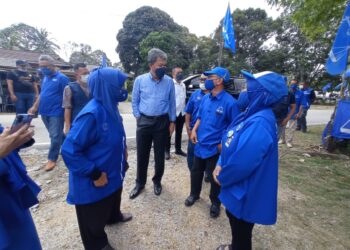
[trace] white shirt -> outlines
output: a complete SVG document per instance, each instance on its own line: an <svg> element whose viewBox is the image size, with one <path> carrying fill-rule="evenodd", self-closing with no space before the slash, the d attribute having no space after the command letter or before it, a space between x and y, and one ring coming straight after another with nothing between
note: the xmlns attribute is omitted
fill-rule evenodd
<svg viewBox="0 0 350 250"><path fill-rule="evenodd" d="M173 79L175 88L176 110L176 116L179 116L180 114L185 115L184 108L185 110L186 102L185 104L186 98L186 87L184 83L177 83L176 80Z"/></svg>

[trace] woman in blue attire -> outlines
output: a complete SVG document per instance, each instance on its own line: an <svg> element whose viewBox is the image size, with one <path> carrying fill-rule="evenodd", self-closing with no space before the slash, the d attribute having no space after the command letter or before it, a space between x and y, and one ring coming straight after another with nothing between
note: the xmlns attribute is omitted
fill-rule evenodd
<svg viewBox="0 0 350 250"><path fill-rule="evenodd" d="M230 223L232 235L232 245L222 245L217 249L226 249L243 250L252 248L252 231L255 223L267 225L275 224L277 215L278 150L275 116L269 107L287 94L287 89L284 78L280 75L273 72L264 72L253 75L247 72L241 71L247 80L247 93L249 101L246 111L239 116L233 121L224 134L222 141L222 151L216 167L213 174L216 180L221 186L221 192L219 197L225 208Z"/></svg>
<svg viewBox="0 0 350 250"><path fill-rule="evenodd" d="M32 138L34 131L27 125L24 126L15 133L11 133L9 128L3 129L0 124L0 156L0 196L1 200L0 211L0 249L11 250L23 250L27 249L36 250L42 249L40 243L34 223L29 210L30 207L38 203L37 196L41 189L27 176L26 168L18 153L20 148L31 146L35 142Z"/></svg>
<svg viewBox="0 0 350 250"><path fill-rule="evenodd" d="M123 88L127 75L120 71L110 68L101 68L92 72L89 77L88 82L92 99L81 111L76 118L62 147L62 156L69 171L69 189L67 199L67 203L75 205L80 232L83 244L86 250L113 249L110 245L104 229L106 225L123 221L123 216L118 208L127 164L126 138L121 116L118 111L117 104L126 100L128 92Z"/></svg>

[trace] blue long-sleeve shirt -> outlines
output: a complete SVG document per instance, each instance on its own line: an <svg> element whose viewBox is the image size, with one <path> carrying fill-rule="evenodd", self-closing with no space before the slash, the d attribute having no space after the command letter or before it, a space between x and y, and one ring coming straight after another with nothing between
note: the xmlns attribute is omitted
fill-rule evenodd
<svg viewBox="0 0 350 250"><path fill-rule="evenodd" d="M142 114L149 116L158 116L168 114L171 122L175 122L176 118L176 112L175 91L173 81L171 78L165 75L162 79L158 81L154 79L150 73L146 73L137 77L135 80L132 93L132 102L133 114L137 119Z"/></svg>

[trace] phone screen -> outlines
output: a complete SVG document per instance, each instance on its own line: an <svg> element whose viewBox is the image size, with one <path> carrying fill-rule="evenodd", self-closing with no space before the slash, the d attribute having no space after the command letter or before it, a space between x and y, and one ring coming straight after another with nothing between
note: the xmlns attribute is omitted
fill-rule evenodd
<svg viewBox="0 0 350 250"><path fill-rule="evenodd" d="M11 127L11 133L13 133L19 130L22 126L26 124L30 124L32 120L33 116L28 114L17 114L15 119Z"/></svg>

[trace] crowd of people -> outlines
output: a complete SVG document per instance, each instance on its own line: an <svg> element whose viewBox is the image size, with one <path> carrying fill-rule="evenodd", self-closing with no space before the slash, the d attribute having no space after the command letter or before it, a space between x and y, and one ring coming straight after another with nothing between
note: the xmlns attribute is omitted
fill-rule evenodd
<svg viewBox="0 0 350 250"><path fill-rule="evenodd" d="M246 90L236 99L225 90L230 83L230 71L219 66L204 72L200 78L200 89L194 92L186 103L186 86L181 82L184 78L181 67L173 67L172 78L166 74L167 54L159 49L153 48L148 53L149 72L135 78L132 93L132 108L136 121L137 164L135 186L129 193L130 200L138 197L145 188L152 144L154 149L155 171L152 179L155 196L161 195L165 161L170 159L171 136L175 131L175 154L186 157L190 176L190 191L183 205L191 208L200 197L203 179L210 181L210 218L218 218L223 203L231 227L232 243L220 245L217 249L251 249L253 228L255 224L272 225L277 220L278 140L291 148L294 131L299 129L306 133L306 114L313 100L313 91L303 82L300 87L295 79L289 82L289 90L284 76L269 71L253 74L241 71L247 82ZM18 61L16 71L9 73L7 79L11 99L15 102L18 113L39 114L49 133L51 142L45 171L55 169L60 152L69 172L67 202L75 207L81 237L85 250L112 249L104 229L106 225L132 220L132 214L121 212L120 208L124 177L128 168L128 152L123 121L118 109L118 103L126 101L129 96L124 84L128 76L120 70L109 68L99 68L89 72L84 62L74 65L76 81L71 83L69 78L56 69L53 58L43 54L39 59L39 68L43 75L40 94L36 85L36 80L27 74L24 61ZM0 194L7 206L0 206L0 249L42 249L28 208L39 202L37 196L40 189L28 176L23 163L18 153L20 149L32 145L34 131L27 124L14 133L5 128L0 136ZM187 153L181 148L183 125L186 129L188 138Z"/></svg>

